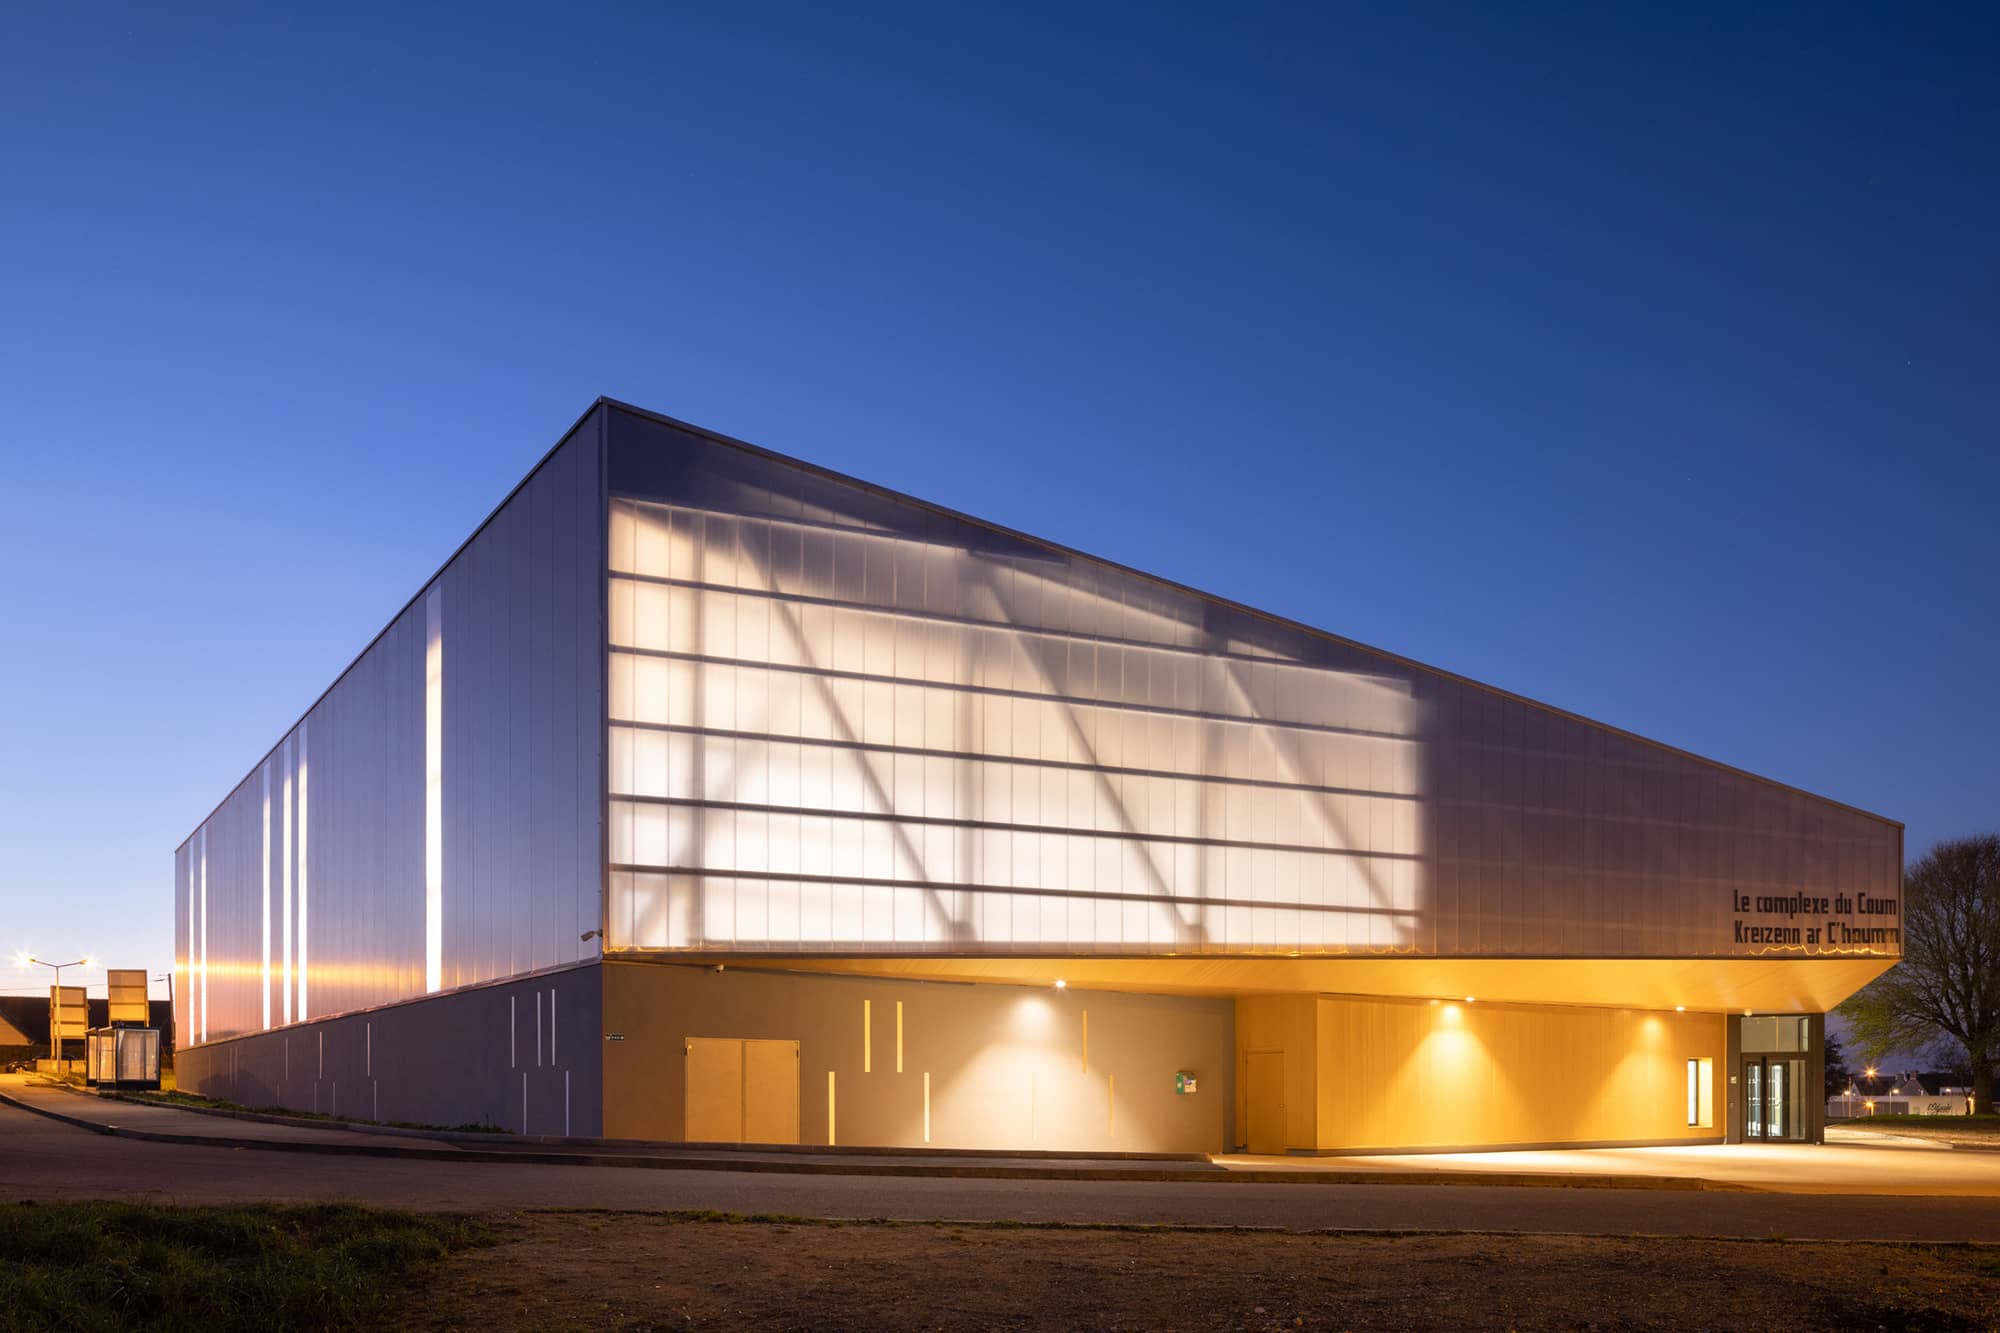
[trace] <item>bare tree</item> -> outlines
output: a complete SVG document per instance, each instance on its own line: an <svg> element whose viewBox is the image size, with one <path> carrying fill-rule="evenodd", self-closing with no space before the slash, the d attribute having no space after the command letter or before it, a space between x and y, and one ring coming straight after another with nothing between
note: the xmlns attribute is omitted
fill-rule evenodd
<svg viewBox="0 0 2000 1333"><path fill-rule="evenodd" d="M1895 1049L1909 1050L1946 1041L1962 1049L1970 1064L1977 1112L1992 1109L1995 1059L2000 1056L2000 834L1941 842L1908 870L1904 892L1902 961L1839 1007L1857 1043L1874 1057Z"/></svg>

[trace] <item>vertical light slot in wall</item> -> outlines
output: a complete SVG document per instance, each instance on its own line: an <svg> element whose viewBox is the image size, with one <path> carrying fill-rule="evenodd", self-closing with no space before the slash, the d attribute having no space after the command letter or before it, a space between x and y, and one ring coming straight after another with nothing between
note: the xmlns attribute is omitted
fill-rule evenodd
<svg viewBox="0 0 2000 1333"><path fill-rule="evenodd" d="M291 743L288 738L280 748L280 770L282 777L280 797L281 811L280 883L281 893L281 948L280 971L283 1023L290 1024L293 1019L293 977L292 954L293 928L292 888L293 858L293 788Z"/></svg>
<svg viewBox="0 0 2000 1333"><path fill-rule="evenodd" d="M308 829L309 823L307 729L302 722L298 732L297 814L298 842L297 890L298 894L298 936L296 965L298 993L297 1013L300 1021L306 1021L310 1015L308 1000L308 984L310 973L308 961L308 933L309 911L308 882Z"/></svg>
<svg viewBox="0 0 2000 1333"><path fill-rule="evenodd" d="M836 1146L836 1082L835 1071L828 1069L827 1079L828 1146Z"/></svg>
<svg viewBox="0 0 2000 1333"><path fill-rule="evenodd" d="M896 1073L904 1073L903 1012L903 1002L898 1000L895 1007L896 1027L895 1065Z"/></svg>
<svg viewBox="0 0 2000 1333"><path fill-rule="evenodd" d="M189 838L186 848L187 928L183 958L185 971L182 979L181 1000L186 1019L186 1031L190 1041L198 1040L197 990L196 983L198 951L198 889L196 863L196 846L198 834Z"/></svg>
<svg viewBox="0 0 2000 1333"><path fill-rule="evenodd" d="M426 648L425 689L425 980L427 994L442 989L442 811L443 725L442 620L441 587L433 586L425 597Z"/></svg>
<svg viewBox="0 0 2000 1333"><path fill-rule="evenodd" d="M206 1042L209 1012L208 983L208 884L206 848L206 828L201 831L199 864L200 882L200 932L199 939L200 961L199 1006L200 1010L199 1029L199 1040Z"/></svg>
<svg viewBox="0 0 2000 1333"><path fill-rule="evenodd" d="M863 1073L872 1073L872 1001L863 1000Z"/></svg>
<svg viewBox="0 0 2000 1333"><path fill-rule="evenodd" d="M268 1030L271 1025L271 995L272 973L271 944L271 812L270 771L268 762L262 767L261 836L261 984L260 991L262 1028Z"/></svg>

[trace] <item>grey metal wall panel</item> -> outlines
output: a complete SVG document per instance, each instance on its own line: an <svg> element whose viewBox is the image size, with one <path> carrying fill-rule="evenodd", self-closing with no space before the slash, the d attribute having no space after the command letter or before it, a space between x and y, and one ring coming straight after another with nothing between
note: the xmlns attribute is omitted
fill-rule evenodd
<svg viewBox="0 0 2000 1333"><path fill-rule="evenodd" d="M659 419L617 409L609 416L609 932L615 949L805 953L1421 954L1591 957L1898 953L1901 826L1407 661Z"/></svg>
<svg viewBox="0 0 2000 1333"><path fill-rule="evenodd" d="M441 901L440 988L468 986L596 957L598 945L578 937L595 926L601 895L601 721L601 695L603 564L600 413L592 413L535 471L176 853L176 955L188 1001L176 1000L181 1048L264 1029L263 994L273 995L269 1027L284 1027L287 994L293 1023L420 996L427 992L427 596L436 589L442 608ZM272 781L271 925L264 926L264 777ZM287 988L282 973L286 944L306 960ZM204 848L208 880L205 923L199 883ZM288 874L293 918L289 934L283 918ZM204 973L200 932L206 924L208 953ZM268 983L263 947L273 945Z"/></svg>
<svg viewBox="0 0 2000 1333"><path fill-rule="evenodd" d="M361 1119L447 1126L482 1125L517 1133L595 1137L602 1133L602 982L598 966L589 966L402 1003L229 1040L214 1040L177 1058L177 1075L181 1088L257 1107L273 1106Z"/></svg>

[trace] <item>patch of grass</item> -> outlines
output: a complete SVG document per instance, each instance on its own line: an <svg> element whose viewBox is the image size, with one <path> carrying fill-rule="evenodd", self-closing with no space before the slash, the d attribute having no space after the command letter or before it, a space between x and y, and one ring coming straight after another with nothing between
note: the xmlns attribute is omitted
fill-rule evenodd
<svg viewBox="0 0 2000 1333"><path fill-rule="evenodd" d="M367 1326L382 1316L408 1276L458 1250L492 1242L494 1232L471 1221L341 1205L178 1208L124 1203L24 1203L0 1204L0 1327L11 1329L109 1330L135 1328L204 1330L337 1329Z"/></svg>

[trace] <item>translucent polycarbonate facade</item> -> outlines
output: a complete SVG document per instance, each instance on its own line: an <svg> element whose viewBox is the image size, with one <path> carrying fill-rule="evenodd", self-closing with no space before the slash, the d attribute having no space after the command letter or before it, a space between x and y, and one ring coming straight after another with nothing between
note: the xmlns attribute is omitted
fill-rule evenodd
<svg viewBox="0 0 2000 1333"><path fill-rule="evenodd" d="M603 488L598 414L592 414L488 521L176 852L176 1008L181 1042L192 1045L596 957L597 943L580 939L601 919Z"/></svg>
<svg viewBox="0 0 2000 1333"><path fill-rule="evenodd" d="M1200 651L1186 618L1100 590L1074 592L1046 562L1012 561L878 531L617 500L611 505L611 832L613 941L644 947L1078 949L1118 952L1414 947L1420 819L1416 705L1405 681L1245 654ZM1102 634L1046 629L1042 608L1059 595L1064 621ZM808 536L830 557L808 570Z"/></svg>
<svg viewBox="0 0 2000 1333"><path fill-rule="evenodd" d="M1901 827L1486 688L1030 539L646 417L613 410L609 423L608 936L614 949L814 953L1343 954L1658 956L1895 952Z"/></svg>

